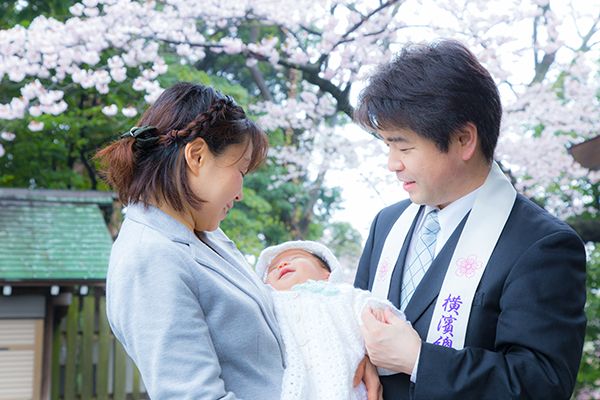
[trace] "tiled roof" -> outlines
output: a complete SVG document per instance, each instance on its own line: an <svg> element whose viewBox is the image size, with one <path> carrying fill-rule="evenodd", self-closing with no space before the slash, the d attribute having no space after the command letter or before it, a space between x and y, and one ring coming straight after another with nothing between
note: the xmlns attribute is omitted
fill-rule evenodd
<svg viewBox="0 0 600 400"><path fill-rule="evenodd" d="M108 206L112 205L112 194L101 192L86 192L47 190L0 189L0 281L105 280L112 240L99 205Z"/></svg>

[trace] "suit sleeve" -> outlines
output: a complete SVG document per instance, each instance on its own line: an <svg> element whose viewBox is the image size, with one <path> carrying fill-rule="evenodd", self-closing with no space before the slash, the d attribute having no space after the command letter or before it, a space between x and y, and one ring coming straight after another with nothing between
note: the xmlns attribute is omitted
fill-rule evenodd
<svg viewBox="0 0 600 400"><path fill-rule="evenodd" d="M109 300L108 317L114 332L138 367L150 398L157 399L236 399L234 394L227 391L221 376L221 369L204 314L195 292L193 279L182 264L184 260L177 260L173 254L169 257L157 255L156 250L142 262L129 262L120 269L123 273L113 277L107 296ZM162 266L159 268L145 268L144 263Z"/></svg>
<svg viewBox="0 0 600 400"><path fill-rule="evenodd" d="M502 399L569 399L574 387L582 350L586 321L584 312L585 296L585 252L582 241L572 232L562 231L546 236L530 246L516 262L506 280L500 300L500 313L498 318L494 351L471 347L455 350L423 342L419 363L419 367L412 398L430 400L447 398L449 392L453 393L453 398Z"/></svg>
<svg viewBox="0 0 600 400"><path fill-rule="evenodd" d="M381 214L381 211L375 218L371 226L368 238L367 240L360 259L355 278L354 285L356 287L365 290L369 290L369 280L371 260L373 250L376 227L378 219Z"/></svg>

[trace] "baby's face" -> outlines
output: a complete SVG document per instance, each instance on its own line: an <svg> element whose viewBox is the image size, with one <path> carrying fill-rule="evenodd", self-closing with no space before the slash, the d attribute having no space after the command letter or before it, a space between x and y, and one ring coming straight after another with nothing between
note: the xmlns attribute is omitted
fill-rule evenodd
<svg viewBox="0 0 600 400"><path fill-rule="evenodd" d="M306 282L308 280L328 280L330 273L321 264L317 258L308 252L300 249L290 249L284 251L276 256L271 262L268 268L266 282L272 286L277 290L288 290L293 286L297 284Z"/></svg>

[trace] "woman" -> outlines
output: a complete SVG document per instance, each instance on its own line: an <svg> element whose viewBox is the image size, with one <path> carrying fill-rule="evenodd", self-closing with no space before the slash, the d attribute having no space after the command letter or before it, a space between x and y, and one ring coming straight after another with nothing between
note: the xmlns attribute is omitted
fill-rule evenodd
<svg viewBox="0 0 600 400"><path fill-rule="evenodd" d="M140 128L133 128L119 140L98 152L97 157L104 166L104 176L127 207L125 220L112 249L107 280L107 314L114 333L138 367L149 395L154 399L235 399L279 398L284 359L280 334L269 298L259 280L234 245L218 227L235 202L242 200L243 176L258 166L267 154L267 138L232 99L208 87L187 83L180 83L166 90L139 120Z"/></svg>
<svg viewBox="0 0 600 400"><path fill-rule="evenodd" d="M107 280L107 315L113 331L139 369L150 397L154 399L279 399L285 362L283 344L269 293L231 240L218 227L236 201L241 201L244 175L256 168L267 155L267 140L265 135L233 100L208 87L189 83L180 83L166 90L144 114L137 125L118 140L97 153L97 158L104 167L104 177L127 207L126 218L112 249ZM376 375L371 368L365 376L370 396L376 397L380 388ZM363 368L356 373L362 377Z"/></svg>

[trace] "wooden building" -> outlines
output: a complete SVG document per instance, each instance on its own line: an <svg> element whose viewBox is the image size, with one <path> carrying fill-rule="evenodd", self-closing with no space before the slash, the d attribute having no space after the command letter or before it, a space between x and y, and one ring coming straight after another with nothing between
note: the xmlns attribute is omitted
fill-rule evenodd
<svg viewBox="0 0 600 400"><path fill-rule="evenodd" d="M107 224L113 205L113 194L108 192L12 189L0 189L0 308L0 400L95 398L126 398L127 371L133 369L121 347L112 337L105 315L104 287L112 240ZM114 364L120 359L122 366Z"/></svg>

